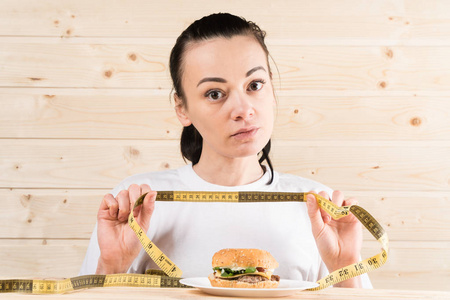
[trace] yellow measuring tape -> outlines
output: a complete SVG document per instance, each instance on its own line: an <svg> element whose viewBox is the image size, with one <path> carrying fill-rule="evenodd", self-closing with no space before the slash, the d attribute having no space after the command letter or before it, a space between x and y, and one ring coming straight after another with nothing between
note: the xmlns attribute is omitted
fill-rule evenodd
<svg viewBox="0 0 450 300"><path fill-rule="evenodd" d="M329 200L315 193L253 192L203 192L181 191L161 191L157 193L156 201L212 202L306 202L306 194L313 194L316 198L320 207L328 213L334 220L346 216L351 212L381 244L382 252L369 258L334 271L318 281L319 286L309 290L319 290L371 271L378 268L386 262L388 255L388 237L381 225L364 209L357 205L339 207ZM157 287L180 288L189 288L179 282L182 272L148 237L135 220L132 211L128 219L129 225L133 230L147 253L162 271L158 270L150 270L145 274L88 275L59 280L26 280L20 279L0 280L0 293L14 292L40 294L52 294L63 293L79 289L95 287L118 286ZM136 200L134 208L142 204L146 193Z"/></svg>
<svg viewBox="0 0 450 300"><path fill-rule="evenodd" d="M0 293L6 293L13 292L37 294L59 294L81 289L96 287L127 286L142 287L154 287L177 288L189 288L179 282L180 278L161 275L133 274L113 274L111 275L89 275L81 276L59 280L32 280L22 279L0 280Z"/></svg>

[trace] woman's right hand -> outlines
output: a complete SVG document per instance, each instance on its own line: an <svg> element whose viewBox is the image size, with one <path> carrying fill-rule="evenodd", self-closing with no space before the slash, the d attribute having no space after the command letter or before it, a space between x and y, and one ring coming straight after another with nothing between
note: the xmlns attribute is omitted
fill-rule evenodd
<svg viewBox="0 0 450 300"><path fill-rule="evenodd" d="M133 213L136 221L145 233L148 230L155 203L156 195L156 191L152 191L150 187L146 184L140 185L133 184L126 190L121 190L115 199L112 194L105 195L100 206L97 217L97 236L101 254L98 263L96 274L103 274L126 273L133 261L139 253L142 247L139 240L134 232L128 225L128 217L134 206L135 201L144 193L148 193L144 199L143 204L134 209Z"/></svg>

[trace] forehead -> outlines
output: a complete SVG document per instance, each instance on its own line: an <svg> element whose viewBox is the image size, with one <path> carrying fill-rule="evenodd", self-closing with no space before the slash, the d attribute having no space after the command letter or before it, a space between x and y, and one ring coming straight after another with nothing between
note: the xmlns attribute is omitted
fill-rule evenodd
<svg viewBox="0 0 450 300"><path fill-rule="evenodd" d="M184 60L184 75L198 77L210 75L219 76L239 72L244 76L247 71L256 66L261 65L267 69L267 57L262 47L255 38L248 36L235 36L231 38L219 37L191 44L186 50Z"/></svg>

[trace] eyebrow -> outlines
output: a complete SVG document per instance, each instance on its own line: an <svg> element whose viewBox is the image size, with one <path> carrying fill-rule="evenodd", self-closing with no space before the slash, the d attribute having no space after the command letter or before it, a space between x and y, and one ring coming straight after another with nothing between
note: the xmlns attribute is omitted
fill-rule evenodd
<svg viewBox="0 0 450 300"><path fill-rule="evenodd" d="M197 85L197 87L201 84L205 82L214 82L227 83L227 82L224 78L216 77L206 77L202 79L201 79ZM246 73L246 77L248 77L255 72L259 70L262 70L266 72L265 68L261 66L258 66L251 69Z"/></svg>

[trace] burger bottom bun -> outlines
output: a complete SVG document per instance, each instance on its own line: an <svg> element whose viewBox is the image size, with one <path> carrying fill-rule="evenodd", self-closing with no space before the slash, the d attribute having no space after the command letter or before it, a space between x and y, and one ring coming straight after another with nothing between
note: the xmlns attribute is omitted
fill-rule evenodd
<svg viewBox="0 0 450 300"><path fill-rule="evenodd" d="M279 284L279 282L274 280L270 280L258 282L259 283L252 283L242 282L235 280L223 280L214 276L214 272L208 276L208 278L210 282L213 287L234 288L277 288Z"/></svg>

